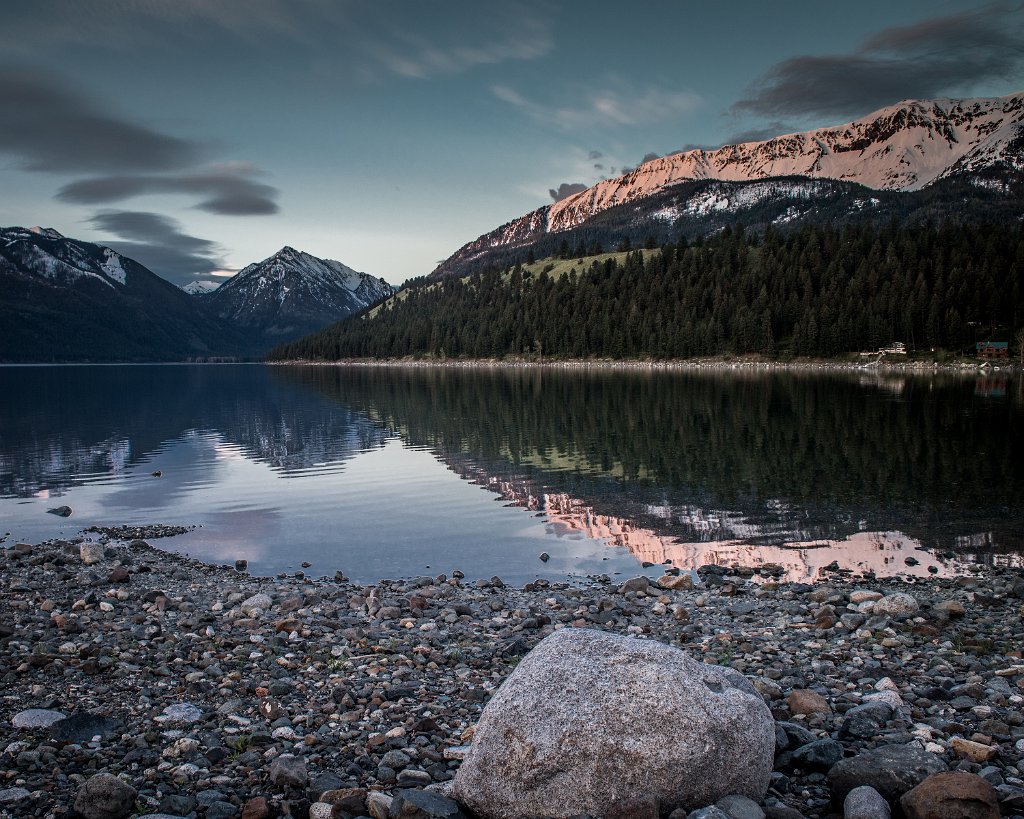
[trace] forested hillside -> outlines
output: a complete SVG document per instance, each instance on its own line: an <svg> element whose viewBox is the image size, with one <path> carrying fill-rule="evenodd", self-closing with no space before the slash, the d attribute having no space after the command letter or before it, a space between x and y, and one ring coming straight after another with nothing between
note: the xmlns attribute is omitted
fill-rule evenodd
<svg viewBox="0 0 1024 819"><path fill-rule="evenodd" d="M912 349L966 350L985 338L1009 340L1024 323L1024 229L1020 226L831 227L807 226L785 235L770 230L759 236L728 228L713 239L692 244L686 241L600 260L585 257L568 266L548 260L507 270L479 272L464 278L414 284L377 310L352 317L315 334L272 351L271 359L333 359L405 357L679 358L724 354L833 356L903 341Z"/></svg>

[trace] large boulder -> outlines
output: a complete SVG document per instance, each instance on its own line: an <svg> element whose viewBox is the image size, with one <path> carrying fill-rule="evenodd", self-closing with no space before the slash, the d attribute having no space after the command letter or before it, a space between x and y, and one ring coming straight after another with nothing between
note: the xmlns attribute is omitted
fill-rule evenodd
<svg viewBox="0 0 1024 819"><path fill-rule="evenodd" d="M135 789L113 775L103 772L92 776L81 785L74 801L74 810L85 819L122 819L132 813L137 793Z"/></svg>
<svg viewBox="0 0 1024 819"><path fill-rule="evenodd" d="M847 794L856 787L866 785L876 789L888 802L893 802L933 774L944 772L947 768L940 758L914 744L885 746L865 751L854 757L842 759L831 768L827 775L833 801L837 805L841 805Z"/></svg>
<svg viewBox="0 0 1024 819"><path fill-rule="evenodd" d="M991 784L978 775L957 771L936 774L927 778L901 798L901 806L908 819L1000 819L1000 810L997 793Z"/></svg>
<svg viewBox="0 0 1024 819"><path fill-rule="evenodd" d="M711 804L725 795L740 794L759 800L766 794L775 746L774 721L762 698L742 675L731 669L699 663L680 650L654 641L624 637L591 630L566 628L546 638L527 655L486 705L476 728L472 745L453 782L453 796L484 819L513 819L526 816L567 817L578 815L605 816L616 811L616 806L639 800L655 800L664 815L678 808L690 810Z"/></svg>

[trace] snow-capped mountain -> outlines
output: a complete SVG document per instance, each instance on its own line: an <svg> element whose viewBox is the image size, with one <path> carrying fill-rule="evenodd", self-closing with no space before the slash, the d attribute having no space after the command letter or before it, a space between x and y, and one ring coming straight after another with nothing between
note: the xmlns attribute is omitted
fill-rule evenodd
<svg viewBox="0 0 1024 819"><path fill-rule="evenodd" d="M651 160L624 175L597 183L588 189L527 214L467 244L437 268L434 276L464 271L468 263L487 263L494 250L528 245L545 235L562 233L590 224L598 215L615 208L640 204L688 182L719 182L718 190L736 192L748 185L758 185L764 193L764 180L817 180L847 183L854 196L857 189L904 193L918 192L941 181L974 174L999 166L1016 173L1024 171L1024 92L999 98L911 100L892 105L850 123L709 150L691 150ZM705 194L709 186L691 186ZM993 187L988 179L981 185Z"/></svg>
<svg viewBox="0 0 1024 819"><path fill-rule="evenodd" d="M236 355L240 350L238 334L224 323L197 309L193 298L138 263L108 247L71 239L50 228L0 227L0 326L0 361L43 361L176 360L217 355Z"/></svg>
<svg viewBox="0 0 1024 819"><path fill-rule="evenodd" d="M190 295L203 295L211 293L219 287L222 282L207 280L194 280L181 286L182 290Z"/></svg>
<svg viewBox="0 0 1024 819"><path fill-rule="evenodd" d="M286 246L269 258L248 266L209 295L208 302L217 315L241 327L256 330L267 340L282 341L319 329L394 293L395 289L385 281L365 273L360 273L337 261L322 259Z"/></svg>

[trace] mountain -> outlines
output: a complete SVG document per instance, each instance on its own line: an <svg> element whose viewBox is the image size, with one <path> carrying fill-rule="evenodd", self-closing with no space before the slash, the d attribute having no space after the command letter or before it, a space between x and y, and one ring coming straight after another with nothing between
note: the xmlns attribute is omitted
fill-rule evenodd
<svg viewBox="0 0 1024 819"><path fill-rule="evenodd" d="M212 292L218 288L222 282L207 280L194 280L180 287L182 290L190 295L199 296L207 294Z"/></svg>
<svg viewBox="0 0 1024 819"><path fill-rule="evenodd" d="M248 266L203 299L217 316L255 337L267 346L292 339L321 328L394 294L396 289L378 277L356 271L337 261L321 259L287 246L264 261Z"/></svg>
<svg viewBox="0 0 1024 819"><path fill-rule="evenodd" d="M660 241L711 233L732 222L759 228L812 221L833 223L891 219L974 218L980 214L1003 222L1019 216L1024 187L1024 92L1000 98L907 100L846 124L709 150L691 150L647 161L634 170L522 216L470 242L437 267L432 276L464 275L482 267L509 264L526 257L526 249L537 245L534 255L542 255L565 239L571 247L650 235Z"/></svg>
<svg viewBox="0 0 1024 819"><path fill-rule="evenodd" d="M237 355L241 347L241 337L232 327L198 309L192 297L136 262L107 247L67 238L51 228L0 227L0 361L157 361Z"/></svg>

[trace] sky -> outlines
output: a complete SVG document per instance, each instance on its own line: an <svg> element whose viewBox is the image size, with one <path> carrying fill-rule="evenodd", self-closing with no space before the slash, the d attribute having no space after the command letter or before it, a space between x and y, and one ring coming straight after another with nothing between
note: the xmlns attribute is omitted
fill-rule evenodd
<svg viewBox="0 0 1024 819"><path fill-rule="evenodd" d="M397 283L427 273L465 243L514 218L659 155L842 123L906 98L1000 96L1024 90L1024 3L974 3L955 0L863 0L855 4L736 0L730 3L659 0L630 4L600 0L506 0L500 4L443 0L35 0L4 4L0 46L0 226L50 226L68 236L109 245L175 283L228 275L289 245Z"/></svg>

